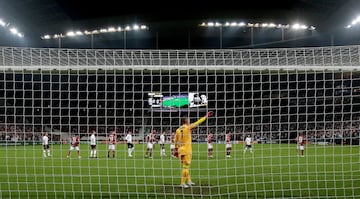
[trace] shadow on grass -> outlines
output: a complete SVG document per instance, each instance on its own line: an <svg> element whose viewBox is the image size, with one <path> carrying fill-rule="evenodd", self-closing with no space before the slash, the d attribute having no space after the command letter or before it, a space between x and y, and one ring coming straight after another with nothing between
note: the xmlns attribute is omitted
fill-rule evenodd
<svg viewBox="0 0 360 199"><path fill-rule="evenodd" d="M173 186L175 185L168 185L160 186L156 188L156 193L162 193L166 195L199 195L203 196L210 195L214 195L219 194L218 189L217 187L211 187L210 185L204 184L200 184L202 185L198 185L192 186L188 188L183 188L179 185Z"/></svg>

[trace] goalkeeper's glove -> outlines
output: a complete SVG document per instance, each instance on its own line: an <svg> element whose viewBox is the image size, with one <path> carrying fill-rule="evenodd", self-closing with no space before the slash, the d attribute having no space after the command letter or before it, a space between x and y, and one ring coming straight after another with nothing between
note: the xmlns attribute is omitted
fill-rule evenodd
<svg viewBox="0 0 360 199"><path fill-rule="evenodd" d="M209 111L206 116L209 117L213 116L213 111Z"/></svg>
<svg viewBox="0 0 360 199"><path fill-rule="evenodd" d="M177 146L174 150L173 155L174 157L178 158L178 150Z"/></svg>

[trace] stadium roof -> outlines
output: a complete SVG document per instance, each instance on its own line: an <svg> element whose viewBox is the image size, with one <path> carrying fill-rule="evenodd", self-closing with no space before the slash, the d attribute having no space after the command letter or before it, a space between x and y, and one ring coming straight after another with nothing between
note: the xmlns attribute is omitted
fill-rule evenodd
<svg viewBox="0 0 360 199"><path fill-rule="evenodd" d="M353 17L358 15L360 11L360 2L356 0L300 0L256 1L232 1L226 0L213 3L207 0L198 0L166 1L168 2L158 1L124 1L105 0L101 1L67 0L23 0L19 1L5 0L0 2L0 18L4 18L15 23L20 30L29 38L34 41L44 34L51 34L68 31L71 29L91 29L103 26L108 26L122 24L143 23L149 26L152 33L149 37L155 37L156 32L159 40L165 48L182 48L187 46L189 31L194 39L208 36L196 26L201 22L211 20L244 20L254 22L258 22L271 21L275 23L292 23L299 22L316 26L320 32L326 32L339 27L344 27ZM171 45L169 41L174 41ZM33 43L30 45L37 45Z"/></svg>

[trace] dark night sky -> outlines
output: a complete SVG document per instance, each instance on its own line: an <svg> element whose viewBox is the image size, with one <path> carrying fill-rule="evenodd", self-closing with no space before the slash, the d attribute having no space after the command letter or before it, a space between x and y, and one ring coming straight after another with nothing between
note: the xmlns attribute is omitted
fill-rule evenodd
<svg viewBox="0 0 360 199"><path fill-rule="evenodd" d="M264 3L259 3L259 1L249 1L245 3L240 1L231 1L227 0L216 3L209 3L210 1L201 0L193 1L188 0L163 2L155 1L147 1L139 3L138 1L127 1L125 5L115 5L120 1L107 0L101 1L104 3L98 4L85 3L88 8L84 9L84 1L62 0L56 0L68 15L74 20L80 20L93 19L107 17L126 17L143 18L150 21L184 20L199 20L210 17L218 16L224 17L233 15L238 16L245 16L251 14L260 14L267 11L286 10L292 10L301 1L267 1Z"/></svg>

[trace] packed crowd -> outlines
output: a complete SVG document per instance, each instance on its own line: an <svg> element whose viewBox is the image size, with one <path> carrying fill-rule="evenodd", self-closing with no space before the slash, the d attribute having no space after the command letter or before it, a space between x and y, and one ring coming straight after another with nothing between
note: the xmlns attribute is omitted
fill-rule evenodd
<svg viewBox="0 0 360 199"><path fill-rule="evenodd" d="M27 126L17 125L0 125L0 140L13 141L41 141L42 133L42 129L38 127Z"/></svg>
<svg viewBox="0 0 360 199"><path fill-rule="evenodd" d="M360 120L342 122L338 121L334 122L310 123L292 123L287 125L271 124L261 124L236 126L232 125L217 126L213 125L207 126L201 126L193 131L193 142L206 142L208 134L213 133L215 142L223 142L225 139L225 134L230 131L233 136L233 140L239 141L244 140L249 133L256 141L283 141L294 140L299 132L304 132L308 140L313 141L326 140L333 143L335 139L359 139L360 131ZM124 127L108 128L104 126L99 127L93 126L94 127L80 128L79 131L75 128L70 131L64 131L75 133L81 136L89 136L90 130L96 130L98 136L107 136L109 132L115 130L120 140L127 132L131 131L134 137L139 137L144 139L147 134L152 130L156 130L156 136L159 137L161 132L165 131L165 134L169 139L171 134L175 132L177 127L163 126L154 127L150 126ZM41 141L42 134L43 132L42 127L29 125L0 125L0 140L7 141ZM53 136L53 141L60 137ZM53 129L57 131L62 131L58 129Z"/></svg>

